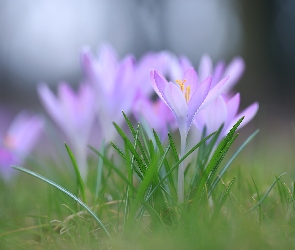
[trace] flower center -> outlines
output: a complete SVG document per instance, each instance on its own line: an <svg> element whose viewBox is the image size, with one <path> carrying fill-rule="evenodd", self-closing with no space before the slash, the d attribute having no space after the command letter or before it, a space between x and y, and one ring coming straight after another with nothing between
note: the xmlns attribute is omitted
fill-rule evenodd
<svg viewBox="0 0 295 250"><path fill-rule="evenodd" d="M189 85L186 88L184 92L185 85L184 84L186 81L186 79L182 80L176 80L175 82L179 85L181 90L184 94L186 102L187 103L188 103L190 99L190 95L191 89Z"/></svg>

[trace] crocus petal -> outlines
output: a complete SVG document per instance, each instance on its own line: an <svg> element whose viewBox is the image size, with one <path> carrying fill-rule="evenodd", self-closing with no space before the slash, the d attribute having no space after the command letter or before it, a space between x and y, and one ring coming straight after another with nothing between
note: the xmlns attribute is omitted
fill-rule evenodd
<svg viewBox="0 0 295 250"><path fill-rule="evenodd" d="M206 98L202 104L200 108L200 110L204 108L210 104L213 101L221 94L227 89L228 85L227 80L229 79L229 75L228 77L222 79L214 88L210 90Z"/></svg>
<svg viewBox="0 0 295 250"><path fill-rule="evenodd" d="M134 82L135 66L134 58L131 56L127 56L123 61L118 70L114 85L116 89L113 90L113 94L112 98L117 101L121 100L121 108L120 112L122 110L127 113L131 108L131 106L134 101L137 89L136 82ZM126 93L123 96L122 93ZM114 103L116 107L118 105ZM128 89L128 91L125 90Z"/></svg>
<svg viewBox="0 0 295 250"><path fill-rule="evenodd" d="M194 93L196 90L198 86L198 77L196 71L195 72L194 68L190 67L184 74L184 76L183 78L187 81L184 83L185 87L184 89L186 89L187 86L190 86L191 90L190 88L191 93Z"/></svg>
<svg viewBox="0 0 295 250"><path fill-rule="evenodd" d="M185 131L187 134L186 125L185 127L187 117L188 107L186 101L182 92L178 86L173 83L169 82L166 86L165 91L165 95L167 104L175 116L176 119L180 129L181 133Z"/></svg>
<svg viewBox="0 0 295 250"><path fill-rule="evenodd" d="M188 104L188 112L186 122L186 129L188 133L188 131L190 127L195 115L208 94L209 90L210 90L211 80L212 80L211 76L209 76L203 82L196 90L194 94L192 95L190 100Z"/></svg>
<svg viewBox="0 0 295 250"><path fill-rule="evenodd" d="M205 55L207 54L203 55L200 61L199 66L198 73L200 82L204 81L206 78L207 77L212 74L212 62L211 58L207 55Z"/></svg>
<svg viewBox="0 0 295 250"><path fill-rule="evenodd" d="M214 88L219 81L219 80L223 78L222 77L224 72L225 67L225 63L223 62L218 62L215 67L212 77L211 89Z"/></svg>
<svg viewBox="0 0 295 250"><path fill-rule="evenodd" d="M118 65L118 58L116 53L114 49L110 45L106 44L104 44L100 49L98 54L98 61L102 64L104 69L109 70L110 70L113 72L115 71Z"/></svg>
<svg viewBox="0 0 295 250"><path fill-rule="evenodd" d="M28 119L24 125L25 129L23 130L23 134L18 136L17 140L16 151L20 153L22 157L26 157L29 153L37 141L41 133L44 123L42 118L41 120L41 117L35 115L31 117L26 118Z"/></svg>
<svg viewBox="0 0 295 250"><path fill-rule="evenodd" d="M227 134L230 130L238 120L244 116L244 120L242 122L239 127L239 129L246 125L248 123L253 119L257 112L259 108L259 104L256 102L254 103L248 107L243 111L236 116L232 121L228 127Z"/></svg>
<svg viewBox="0 0 295 250"><path fill-rule="evenodd" d="M208 134L212 133L216 131L220 128L221 125L225 123L228 117L228 114L226 104L222 96L220 96L216 99L208 106L202 111L205 111L206 115L206 123L208 130L207 129Z"/></svg>
<svg viewBox="0 0 295 250"><path fill-rule="evenodd" d="M151 83L155 91L160 98L166 103L165 90L167 84L168 84L165 78L160 75L156 70L151 70L150 75Z"/></svg>
<svg viewBox="0 0 295 250"><path fill-rule="evenodd" d="M181 66L183 72L184 72L191 67L193 67L193 66L189 59L185 56L181 56L179 59L179 62Z"/></svg>
<svg viewBox="0 0 295 250"><path fill-rule="evenodd" d="M80 54L80 61L81 67L83 71L87 76L93 80L94 76L92 75L92 71L93 59L91 54L90 49L89 47L83 47L83 48Z"/></svg>
<svg viewBox="0 0 295 250"><path fill-rule="evenodd" d="M243 59L239 57L236 58L235 57L227 67L225 71L223 76L225 77L229 75L230 75L230 79L228 81L229 84L228 89L229 90L238 82L241 77L243 73L245 68L245 64Z"/></svg>
<svg viewBox="0 0 295 250"><path fill-rule="evenodd" d="M236 115L238 111L240 103L240 95L238 92L237 94L232 97L232 98L227 101L228 116L227 121L232 121L232 120ZM225 124L226 127L229 124Z"/></svg>
<svg viewBox="0 0 295 250"><path fill-rule="evenodd" d="M172 56L169 52L165 51L161 51L163 52L155 53L149 53L144 55L140 60L137 65L135 73L135 79L132 80L137 84L137 89L141 92L147 96L151 96L153 92L153 88L150 83L149 74L151 69L154 69L165 74L168 72L168 68L170 60Z"/></svg>
<svg viewBox="0 0 295 250"><path fill-rule="evenodd" d="M40 117L35 115L33 116L22 110L15 118L9 128L4 138L4 144L7 148L18 152L25 155L31 148L37 139L43 125L43 121Z"/></svg>
<svg viewBox="0 0 295 250"><path fill-rule="evenodd" d="M56 98L49 88L45 83L42 83L37 86L37 89L40 100L42 103L45 109L60 127L61 126L63 125L63 116L62 111L60 108L58 99Z"/></svg>

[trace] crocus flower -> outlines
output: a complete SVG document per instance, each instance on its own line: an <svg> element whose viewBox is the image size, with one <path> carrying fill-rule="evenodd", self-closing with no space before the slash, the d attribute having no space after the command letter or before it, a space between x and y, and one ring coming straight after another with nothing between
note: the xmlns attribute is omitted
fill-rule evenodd
<svg viewBox="0 0 295 250"><path fill-rule="evenodd" d="M81 54L81 65L87 80L93 85L96 92L96 109L101 129L101 133L104 135L104 139L109 140L113 139L114 135L116 134L112 123L113 121L120 125L124 119L122 113L122 109L127 115L131 110L136 93L136 89L134 79L135 62L133 56L126 56L120 63L115 52L110 46L104 46L101 50L97 60L92 54L88 48L84 48Z"/></svg>
<svg viewBox="0 0 295 250"><path fill-rule="evenodd" d="M0 173L4 178L2 179L7 179L12 176L13 171L10 167L10 165L17 165L22 164L25 159L31 151L38 139L41 133L43 125L43 120L39 116L35 115L31 115L24 111L17 115L9 127L7 131L0 139Z"/></svg>
<svg viewBox="0 0 295 250"><path fill-rule="evenodd" d="M180 157L184 156L185 152L187 134L195 116L198 112L207 106L219 96L227 88L226 82L229 78L227 77L221 80L215 87L210 90L211 84L211 76L208 76L203 82L199 83L196 71L192 68L189 68L184 74L182 78L175 80L175 83L166 81L166 80L160 73L153 69L150 74L152 84L157 94L172 111L176 119L179 128L181 140L181 150ZM178 172L178 200L180 204L184 201L184 175L185 167L183 162L179 165Z"/></svg>
<svg viewBox="0 0 295 250"><path fill-rule="evenodd" d="M226 92L227 93L232 90L232 89L237 82L238 82L241 77L243 73L245 68L245 64L242 58L241 57L237 57L235 58L226 66L224 62L222 61L217 62L215 67L213 67L213 64L211 58L207 55L206 54L202 56L202 57L199 64L198 73L200 81L203 81L208 75L212 75L212 79L211 88L215 87L218 82L223 78L229 76L230 76L227 83L228 85Z"/></svg>
<svg viewBox="0 0 295 250"><path fill-rule="evenodd" d="M166 51L162 51L158 52L151 52L147 53L141 57L138 61L135 66L134 78L133 80L136 85L137 90L137 94L136 98L138 101L138 93L142 96L151 97L155 91L150 83L150 72L153 68L154 69L160 72L165 75L170 75L171 70L170 69L171 61L173 57L174 56L170 53Z"/></svg>
<svg viewBox="0 0 295 250"><path fill-rule="evenodd" d="M85 180L87 174L87 161L86 156L87 144L95 116L95 101L92 88L86 82L80 85L76 94L67 83L62 82L58 86L58 96L56 97L45 83L41 83L38 87L38 93L41 101L44 107L47 112L65 134L70 142L71 147L72 147L80 169L81 175Z"/></svg>
<svg viewBox="0 0 295 250"><path fill-rule="evenodd" d="M240 113L238 113L240 102L240 94L238 93L228 100L221 95L214 101L205 108L198 113L195 118L194 123L199 130L201 132L206 125L206 131L208 135L218 130L222 124L224 125L220 135L220 138L224 137L238 120L244 116L244 119L239 127L239 129L246 125L254 117L258 110L259 106L257 102L254 103L248 107Z"/></svg>
<svg viewBox="0 0 295 250"><path fill-rule="evenodd" d="M226 80L227 82L228 77L223 79L211 90L210 89L212 77L208 76L203 82L199 83L196 71L192 68L189 68L184 74L182 80L180 79L175 80L176 83L166 81L166 80L157 70L152 70L150 74L152 84L157 94L172 111L177 121L181 136L186 136L194 118L197 112L204 108L217 98L227 87Z"/></svg>
<svg viewBox="0 0 295 250"><path fill-rule="evenodd" d="M150 79L149 74L150 70L154 68L162 72L165 72L170 58L170 53L164 51L156 53L151 52L146 54L136 62L133 56L129 55L121 60L119 60L113 48L108 45L103 45L97 58L90 52L89 48L83 48L81 55L81 65L87 80L92 83L96 91L97 99L97 114L101 129L101 132L106 140L112 140L116 134L112 122L116 122L120 126L124 120L122 113L123 110L128 116L133 110L135 101L138 100L138 96L143 96L148 98L153 94L153 89L150 83Z"/></svg>

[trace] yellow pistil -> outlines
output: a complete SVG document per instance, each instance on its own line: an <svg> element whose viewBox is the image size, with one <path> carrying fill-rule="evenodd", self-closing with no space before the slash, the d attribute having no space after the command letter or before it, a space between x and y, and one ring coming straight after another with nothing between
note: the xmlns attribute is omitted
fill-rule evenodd
<svg viewBox="0 0 295 250"><path fill-rule="evenodd" d="M179 85L182 92L184 91L184 84L186 81L186 79L182 80L176 80L175 82Z"/></svg>
<svg viewBox="0 0 295 250"><path fill-rule="evenodd" d="M186 79L182 80L176 80L175 82L179 85L181 90L184 94L186 102L188 103L190 99L190 96L191 90L190 86L187 86L185 92L184 91L184 84L186 81Z"/></svg>
<svg viewBox="0 0 295 250"><path fill-rule="evenodd" d="M185 99L187 103L189 102L190 98L190 86L187 86L185 94Z"/></svg>

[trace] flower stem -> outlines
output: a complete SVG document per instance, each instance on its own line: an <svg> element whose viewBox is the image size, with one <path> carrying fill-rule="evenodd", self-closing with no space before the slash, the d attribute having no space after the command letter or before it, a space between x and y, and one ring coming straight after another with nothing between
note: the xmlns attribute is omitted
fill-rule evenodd
<svg viewBox="0 0 295 250"><path fill-rule="evenodd" d="M178 190L177 188L178 196L178 201L180 204L184 202L184 168L185 170L184 162L181 162L178 169ZM186 133L182 133L180 134L181 138L181 149L180 158L181 158L185 155L186 145L187 134Z"/></svg>

